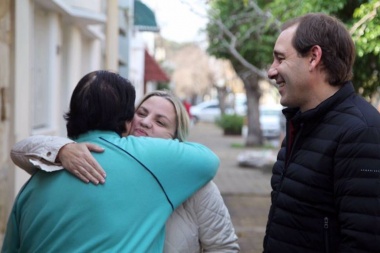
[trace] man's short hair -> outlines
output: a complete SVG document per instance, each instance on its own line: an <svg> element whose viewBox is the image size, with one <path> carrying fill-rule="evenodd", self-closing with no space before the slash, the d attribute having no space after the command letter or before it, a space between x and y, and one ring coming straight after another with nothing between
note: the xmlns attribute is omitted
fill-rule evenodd
<svg viewBox="0 0 380 253"><path fill-rule="evenodd" d="M103 70L98 70L86 74L78 83L73 92L70 103L70 109L64 116L67 122L67 133L69 138L76 138L81 134L85 133L91 130L105 130L117 132L120 135L126 131L126 123L132 120L134 115L135 89L133 85L126 79L115 73Z"/></svg>

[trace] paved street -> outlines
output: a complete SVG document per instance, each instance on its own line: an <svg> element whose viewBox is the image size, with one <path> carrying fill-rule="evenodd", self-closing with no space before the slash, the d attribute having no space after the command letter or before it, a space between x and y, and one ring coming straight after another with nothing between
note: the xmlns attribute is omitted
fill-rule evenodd
<svg viewBox="0 0 380 253"><path fill-rule="evenodd" d="M229 210L239 241L242 253L257 253L262 252L262 242L265 230L266 221L270 203L270 168L263 169L247 168L238 167L237 157L242 153L248 151L253 151L244 147L244 139L240 136L224 136L221 129L211 123L199 123L191 128L189 140L201 143L207 146L215 152L221 158L221 166L214 180L218 186L223 196L225 203Z"/></svg>

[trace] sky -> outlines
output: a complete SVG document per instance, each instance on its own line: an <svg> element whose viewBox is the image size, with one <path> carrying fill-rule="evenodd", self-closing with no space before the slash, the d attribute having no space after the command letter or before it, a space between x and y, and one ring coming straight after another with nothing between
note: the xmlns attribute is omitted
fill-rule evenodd
<svg viewBox="0 0 380 253"><path fill-rule="evenodd" d="M161 36L169 40L180 43L185 42L197 42L205 40L205 34L200 34L198 30L204 29L207 23L207 19L205 17L205 0L140 0L155 12L156 20L160 29Z"/></svg>

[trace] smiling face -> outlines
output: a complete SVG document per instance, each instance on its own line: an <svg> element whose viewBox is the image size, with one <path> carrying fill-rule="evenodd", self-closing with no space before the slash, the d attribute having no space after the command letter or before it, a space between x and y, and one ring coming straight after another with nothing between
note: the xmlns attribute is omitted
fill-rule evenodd
<svg viewBox="0 0 380 253"><path fill-rule="evenodd" d="M292 39L295 34L298 25L294 25L281 32L276 42L274 49L274 60L268 72L268 77L275 80L281 97L280 103L284 106L293 107L307 108L308 106L311 90L309 86L310 81L309 68L309 58L300 56L292 45Z"/></svg>
<svg viewBox="0 0 380 253"><path fill-rule="evenodd" d="M176 115L174 107L172 103L168 100L162 97L156 96L151 96L142 103L136 110L134 118L132 124L130 134L137 136L146 136L159 138L172 139L175 137L176 127Z"/></svg>

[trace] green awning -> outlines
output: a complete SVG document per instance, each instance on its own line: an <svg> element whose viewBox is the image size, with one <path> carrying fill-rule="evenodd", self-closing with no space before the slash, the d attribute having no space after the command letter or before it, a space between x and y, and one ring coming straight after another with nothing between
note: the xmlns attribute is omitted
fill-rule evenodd
<svg viewBox="0 0 380 253"><path fill-rule="evenodd" d="M150 8L139 0L135 0L134 3L134 27L138 29L140 31L145 31L158 32L159 28L156 22L155 14L154 13Z"/></svg>

